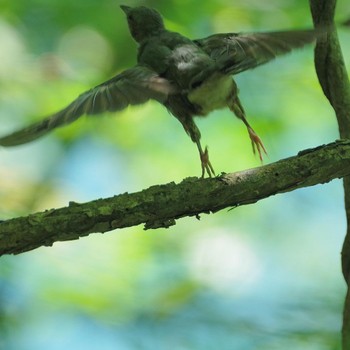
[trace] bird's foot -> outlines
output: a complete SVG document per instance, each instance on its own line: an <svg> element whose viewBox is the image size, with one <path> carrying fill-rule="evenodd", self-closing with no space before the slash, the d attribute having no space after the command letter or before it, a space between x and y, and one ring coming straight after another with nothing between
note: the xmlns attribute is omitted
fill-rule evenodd
<svg viewBox="0 0 350 350"><path fill-rule="evenodd" d="M202 171L202 173L201 177L204 178L205 173L207 173L209 177L215 176L215 172L209 160L208 148L206 146L205 149L200 155Z"/></svg>
<svg viewBox="0 0 350 350"><path fill-rule="evenodd" d="M262 150L267 156L267 152L260 138L251 127L248 127L248 132L252 143L253 153L256 154L256 150L258 152L260 161L262 162L263 161Z"/></svg>

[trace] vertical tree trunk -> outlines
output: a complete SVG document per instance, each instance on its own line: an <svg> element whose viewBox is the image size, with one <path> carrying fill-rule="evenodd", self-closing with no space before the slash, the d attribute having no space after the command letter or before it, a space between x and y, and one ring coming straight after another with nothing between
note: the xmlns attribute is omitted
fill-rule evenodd
<svg viewBox="0 0 350 350"><path fill-rule="evenodd" d="M328 27L329 31L325 37L318 40L315 51L315 65L317 74L324 93L334 109L338 123L340 137L350 139L350 86L334 22L334 16L336 4L336 0L310 0L310 5L315 27ZM342 270L348 289L344 306L342 336L343 349L350 349L350 250L350 177L344 178L345 203L345 209L347 220L347 231L342 250Z"/></svg>

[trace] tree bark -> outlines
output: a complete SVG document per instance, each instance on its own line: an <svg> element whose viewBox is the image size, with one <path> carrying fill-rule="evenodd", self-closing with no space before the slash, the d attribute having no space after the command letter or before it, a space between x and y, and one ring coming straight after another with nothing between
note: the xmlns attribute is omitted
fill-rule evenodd
<svg viewBox="0 0 350 350"><path fill-rule="evenodd" d="M317 74L322 88L325 95L334 109L338 123L340 137L343 139L350 139L350 86L334 22L334 16L336 4L336 0L310 0L310 5L315 27L329 27L330 29L327 36L318 40L315 50L315 65ZM345 206L347 221L347 231L342 250L342 269L345 280L348 286L348 290L344 306L342 336L343 349L350 349L350 293L349 289L350 283L350 176L344 178Z"/></svg>
<svg viewBox="0 0 350 350"><path fill-rule="evenodd" d="M130 194L126 193L111 198L101 199L82 204L71 202L68 207L53 209L23 217L16 218L0 222L0 255L7 254L16 254L31 250L41 246L50 246L57 241L75 240L95 232L105 232L120 228L138 225L144 223L146 229L174 226L176 219L188 216L195 216L199 218L200 213L213 213L225 208L230 208L252 203L275 194L286 192L305 187L328 182L333 179L350 175L350 141L338 141L327 145L303 151L296 156L267 165L256 168L206 179L190 178L184 180L179 184L172 183L154 186L140 192Z"/></svg>

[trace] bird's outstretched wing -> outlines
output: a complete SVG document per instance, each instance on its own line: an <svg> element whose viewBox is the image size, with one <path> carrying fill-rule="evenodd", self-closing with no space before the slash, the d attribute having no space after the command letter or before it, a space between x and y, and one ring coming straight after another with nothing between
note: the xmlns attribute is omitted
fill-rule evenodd
<svg viewBox="0 0 350 350"><path fill-rule="evenodd" d="M295 48L299 48L313 41L319 36L323 34L324 30L317 30L312 29L308 30L302 30L256 33L227 33L212 35L206 38L194 40L194 42L216 61L220 70L227 74L236 74L246 70L254 68L275 58L276 56L286 54Z"/></svg>
<svg viewBox="0 0 350 350"><path fill-rule="evenodd" d="M137 66L128 69L111 79L82 94L64 109L36 123L1 138L0 139L0 146L14 146L29 142L42 136L57 127L71 123L83 115L92 115L101 113L107 111L116 111L124 109L129 105L135 105L144 103L150 99L154 99L160 102L164 102L169 94L175 93L176 89L169 81L161 77L154 71L144 66Z"/></svg>

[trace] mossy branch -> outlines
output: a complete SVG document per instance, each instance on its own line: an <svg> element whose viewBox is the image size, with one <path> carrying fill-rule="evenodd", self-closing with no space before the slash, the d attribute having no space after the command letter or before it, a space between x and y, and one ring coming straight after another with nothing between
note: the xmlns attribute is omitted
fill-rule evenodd
<svg viewBox="0 0 350 350"><path fill-rule="evenodd" d="M226 208L230 208L252 203L275 194L286 192L305 187L328 182L333 179L340 178L350 174L350 141L345 140L303 151L293 157L260 167L207 179L189 178L178 184L173 183L153 186L140 192L130 194L126 193L109 198L96 200L83 204L71 202L68 207L48 210L23 217L11 219L0 223L0 255L7 254L17 254L43 246L50 246L57 241L75 240L96 232L105 232L120 228L144 224L146 229L152 229L174 225L177 219L189 216L199 217L201 213L213 213Z"/></svg>

